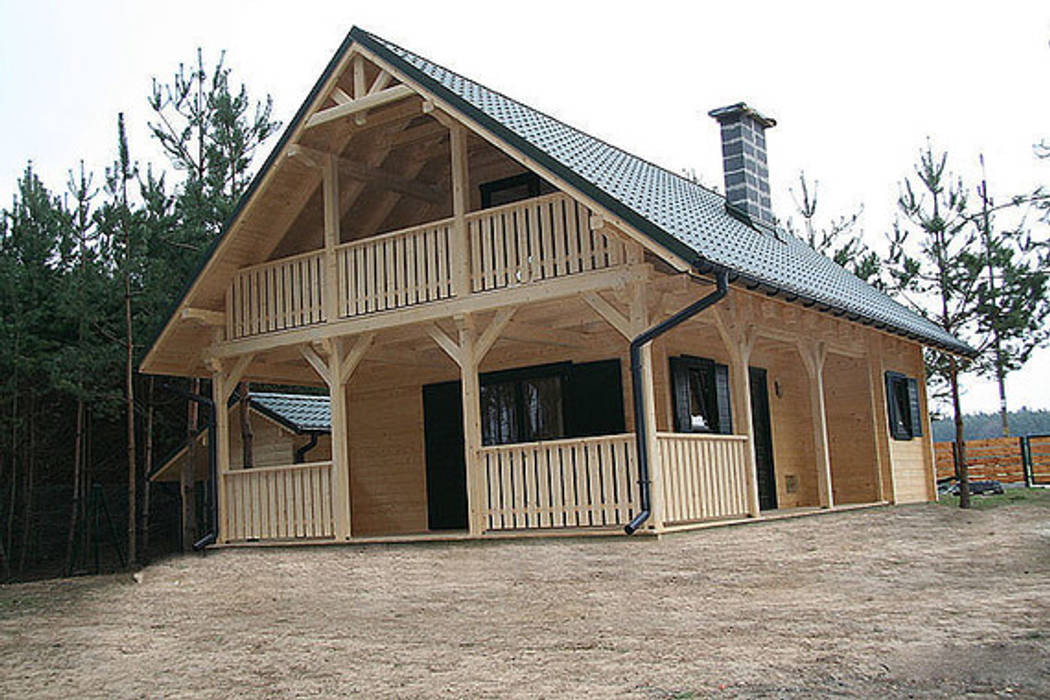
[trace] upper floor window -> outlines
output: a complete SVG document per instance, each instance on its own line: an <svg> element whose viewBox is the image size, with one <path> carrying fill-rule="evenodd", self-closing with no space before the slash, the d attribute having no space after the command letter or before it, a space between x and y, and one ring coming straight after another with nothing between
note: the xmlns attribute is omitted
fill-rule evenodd
<svg viewBox="0 0 1050 700"><path fill-rule="evenodd" d="M520 174L481 184L479 187L481 196L481 209L495 207L553 192L554 188L534 173L526 172Z"/></svg>
<svg viewBox="0 0 1050 700"><path fill-rule="evenodd" d="M922 436L922 409L920 400L917 380L897 372L885 372L887 411L891 436L897 440L908 440Z"/></svg>

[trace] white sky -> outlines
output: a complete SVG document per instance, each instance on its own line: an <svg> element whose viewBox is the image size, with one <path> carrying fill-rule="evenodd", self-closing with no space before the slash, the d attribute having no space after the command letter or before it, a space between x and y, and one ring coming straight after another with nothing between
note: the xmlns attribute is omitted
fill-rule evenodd
<svg viewBox="0 0 1050 700"><path fill-rule="evenodd" d="M718 130L706 110L743 99L780 122L768 135L774 209L781 218L793 213L790 191L800 169L821 182L821 208L825 216L844 214L864 204L863 229L869 242L880 248L893 217L897 188L927 136L948 151L957 170L969 176L977 172L977 154L984 151L992 195L1025 191L1050 181L1050 161L1036 161L1031 145L1050 134L1050 91L1046 90L1050 55L1050 2L881 2L877 3L683 2L616 3L522 2L253 2L0 1L0 200L6 203L28 158L52 189L63 188L67 171L81 158L99 173L113 157L116 112L126 111L134 158L160 164L163 158L148 140L146 98L153 76L164 80L201 45L212 59L225 48L229 64L255 95L273 94L276 114L286 124L353 23L673 170L694 169L706 184L722 185ZM1050 407L1050 351L1042 351L1007 383L1011 406ZM996 389L991 383L969 380L964 410L996 410Z"/></svg>

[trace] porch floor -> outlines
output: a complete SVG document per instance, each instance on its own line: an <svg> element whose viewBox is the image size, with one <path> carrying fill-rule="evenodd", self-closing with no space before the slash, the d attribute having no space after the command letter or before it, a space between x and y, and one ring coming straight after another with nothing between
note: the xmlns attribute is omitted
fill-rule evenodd
<svg viewBox="0 0 1050 700"><path fill-rule="evenodd" d="M323 539L298 540L290 539L234 542L213 545L212 548L296 547L306 545L400 544L410 543L529 539L540 538L616 537L625 535L621 527L607 527L487 531L479 538L472 538L466 530L356 536L346 541ZM732 526L864 509L891 505L885 501L839 505L831 508L811 507L799 507L763 511L760 517L726 518L668 525L659 533L640 529L633 537L659 537L663 535L709 528Z"/></svg>

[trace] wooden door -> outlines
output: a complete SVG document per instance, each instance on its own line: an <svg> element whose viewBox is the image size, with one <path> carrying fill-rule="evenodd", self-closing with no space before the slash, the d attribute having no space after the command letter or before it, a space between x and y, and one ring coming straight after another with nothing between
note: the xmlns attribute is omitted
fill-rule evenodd
<svg viewBox="0 0 1050 700"><path fill-rule="evenodd" d="M465 530L468 526L466 476L462 411L461 386L458 381L423 386L424 428L428 525L429 530Z"/></svg>
<svg viewBox="0 0 1050 700"><path fill-rule="evenodd" d="M757 478L760 510L777 509L776 481L774 465L767 374L765 368L749 367L749 373Z"/></svg>

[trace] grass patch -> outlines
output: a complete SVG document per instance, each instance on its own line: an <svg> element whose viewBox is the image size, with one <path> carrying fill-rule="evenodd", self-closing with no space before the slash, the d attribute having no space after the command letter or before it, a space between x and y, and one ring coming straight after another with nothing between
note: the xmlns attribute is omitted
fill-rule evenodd
<svg viewBox="0 0 1050 700"><path fill-rule="evenodd" d="M975 509L985 510L1018 503L1041 506L1050 507L1050 489L1038 488L1017 488L1015 489L1006 489L1005 494L985 495L971 495L971 506ZM939 504L951 507L958 507L959 500L958 496L942 494L938 500Z"/></svg>

